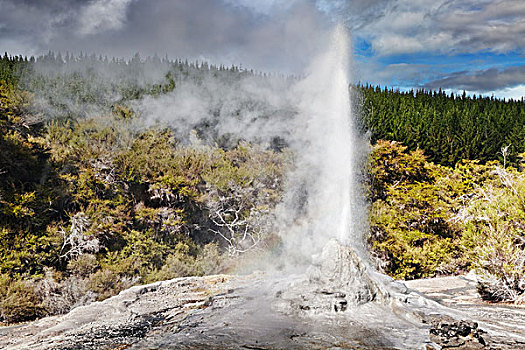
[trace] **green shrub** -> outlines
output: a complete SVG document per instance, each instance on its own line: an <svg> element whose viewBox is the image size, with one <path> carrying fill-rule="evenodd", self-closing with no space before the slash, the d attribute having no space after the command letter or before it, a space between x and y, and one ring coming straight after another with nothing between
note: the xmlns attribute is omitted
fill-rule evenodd
<svg viewBox="0 0 525 350"><path fill-rule="evenodd" d="M221 255L217 243L211 243L204 246L201 250L197 256L195 260L195 270L198 272L197 275L211 275L218 274L224 271L224 263L225 257Z"/></svg>
<svg viewBox="0 0 525 350"><path fill-rule="evenodd" d="M3 320L8 323L13 323L33 320L44 315L45 312L40 299L35 292L33 284L27 281L21 280L16 280L9 277L4 274L0 276L0 315Z"/></svg>
<svg viewBox="0 0 525 350"><path fill-rule="evenodd" d="M464 246L468 247L469 257L473 262L480 280L478 289L483 297L487 300L525 302L525 175L513 168L504 169L498 166L491 166L493 177L482 186L475 190L458 217L464 225L465 229L463 240Z"/></svg>
<svg viewBox="0 0 525 350"><path fill-rule="evenodd" d="M95 299L102 300L134 284L190 275L214 274L223 271L225 252L230 251L236 257L246 251L260 249L275 235L271 226L273 208L281 199L283 192L283 180L289 158L287 154L243 142L227 150L197 142L191 146L183 146L178 141L173 130L156 126L149 128L139 127L138 116L122 102L113 104L112 110L95 117L74 118L75 114L62 105L50 106L58 111L70 113L68 118L55 119L30 129L23 124L26 103L32 96L0 85L0 173L5 181L0 182L0 272L15 276L2 293L16 293L29 301L19 310L8 304L13 298L4 298L9 320L20 310L20 319L67 312L72 308ZM93 90L77 97L94 100ZM77 76L71 89L82 89ZM31 317L30 302L35 305ZM34 287L33 296L28 292Z"/></svg>
<svg viewBox="0 0 525 350"><path fill-rule="evenodd" d="M455 200L462 192L463 187L450 184L458 181L452 169L435 165L426 161L422 151L407 152L406 147L394 142L379 141L374 148L370 162L370 176L369 197L372 201L370 209L370 232L369 241L374 255L385 272L396 278L411 279L455 272L458 266L454 266L454 260L458 258L460 253L458 242L460 228L449 220L455 210Z"/></svg>
<svg viewBox="0 0 525 350"><path fill-rule="evenodd" d="M461 273L474 268L479 277L479 291L483 298L495 301L512 301L521 303L525 301L525 190L525 174L513 168L503 168L496 161L481 165L475 161L463 161L451 169L426 162L421 152L407 152L406 148L396 143L380 141L375 147L371 157L371 176L369 197L372 201L370 209L370 235L369 240L373 255L377 258L384 271L396 278L409 279L445 274Z"/></svg>
<svg viewBox="0 0 525 350"><path fill-rule="evenodd" d="M97 300L101 301L115 295L124 290L136 284L141 277L131 277L119 274L107 268L99 270L90 276L87 282L88 291L95 293Z"/></svg>
<svg viewBox="0 0 525 350"><path fill-rule="evenodd" d="M71 275L66 277L61 273L47 267L44 278L39 278L34 282L35 288L35 292L42 302L41 304L46 313L50 315L64 314L76 307L87 304L95 299L95 294L87 288L87 279L76 275Z"/></svg>
<svg viewBox="0 0 525 350"><path fill-rule="evenodd" d="M95 255L89 254L83 254L74 259L69 261L67 265L67 271L73 276L81 278L85 278L92 274L99 268L99 264L97 260Z"/></svg>

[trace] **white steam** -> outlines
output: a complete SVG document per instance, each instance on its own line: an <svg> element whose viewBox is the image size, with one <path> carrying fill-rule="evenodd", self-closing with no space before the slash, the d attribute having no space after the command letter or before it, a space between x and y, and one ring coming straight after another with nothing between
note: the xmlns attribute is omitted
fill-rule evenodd
<svg viewBox="0 0 525 350"><path fill-rule="evenodd" d="M202 141L226 147L235 146L238 140L271 144L277 139L289 148L294 158L293 170L288 174L284 199L275 210L274 226L279 232L284 243L279 266L292 269L306 267L330 239L335 238L343 244L354 246L359 253L364 254L362 234L366 231L366 208L359 186L363 160L367 153L367 144L357 132L351 104L349 70L351 49L348 36L343 26L338 26L325 41L323 47L303 74L304 78L273 76L268 77L232 69L208 69L206 65L199 68L181 68L157 59L142 64L138 58L128 64L119 65L119 69L89 61L70 61L64 66L40 64L36 71L49 77L72 76L79 75L89 82L87 97L103 101L102 105L90 105L52 89L47 89L40 99L50 115L55 115L63 109L82 115L91 115L120 97L104 98L115 92L112 87L130 82L140 87L166 81L166 74L175 72L173 76L175 88L170 92L154 95L145 95L137 100L127 101L140 118L133 119L137 128L161 125L170 127L182 143L194 144L195 129Z"/></svg>
<svg viewBox="0 0 525 350"><path fill-rule="evenodd" d="M148 96L135 106L148 125L160 122L168 124L178 131L181 138L187 137L195 126L203 123L212 124L217 135L229 134L248 141L268 142L274 137L282 137L294 154L294 169L288 176L285 198L276 210L276 223L284 243L284 248L279 265L292 270L305 267L332 237L344 244L351 245L360 253L364 253L362 236L366 229L366 210L359 184L360 167L366 152L367 143L357 133L351 107L349 69L351 46L344 26L338 26L327 41L325 48L311 63L303 79L263 78L250 76L224 86L225 82L217 79L208 79L197 84L189 82L181 85L171 93L156 98Z"/></svg>
<svg viewBox="0 0 525 350"><path fill-rule="evenodd" d="M305 166L311 169L316 169L317 175L312 185L308 206L308 216L312 221L313 229L317 235L334 237L341 241L348 241L351 216L350 206L354 180L353 171L354 164L352 147L354 139L351 116L347 62L349 58L347 53L348 47L348 40L343 29L339 26L333 34L330 50L314 61L310 75L296 86L295 90L300 98L300 113L304 115L306 122L306 127L301 134L306 138L308 147L303 153Z"/></svg>
<svg viewBox="0 0 525 350"><path fill-rule="evenodd" d="M350 48L349 40L344 27L338 26L331 35L329 49L317 57L311 65L307 77L292 88L292 93L297 99L302 128L296 130L297 144L301 147L297 151L298 157L296 169L293 175L293 191L302 191L305 195L299 196L289 193L289 201L285 203L283 215L288 216L290 208L302 208L304 215L303 219L287 225L289 233L283 236L286 246L286 257L293 262L309 259L320 251L331 238L335 238L343 244L354 246L362 254L362 236L366 226L365 206L359 188L359 169L367 144L357 135L350 102L349 78Z"/></svg>
<svg viewBox="0 0 525 350"><path fill-rule="evenodd" d="M126 19L126 11L132 0L98 0L90 2L81 10L79 18L79 26L78 33L81 35L90 35L112 30L116 30L122 28Z"/></svg>
<svg viewBox="0 0 525 350"><path fill-rule="evenodd" d="M209 76L202 79L198 82L190 81L177 82L177 88L170 93L156 97L147 96L133 104L134 109L139 112L146 127L159 123L168 125L176 130L179 139L184 140L190 135L191 131L200 125L209 125L207 131L215 135L202 135L210 141L214 141L214 136L231 135L239 139L258 142L270 142L273 137L286 135L291 133L294 109L287 92L290 88L290 82L283 78L265 78L249 75L240 79L229 77L218 78Z"/></svg>

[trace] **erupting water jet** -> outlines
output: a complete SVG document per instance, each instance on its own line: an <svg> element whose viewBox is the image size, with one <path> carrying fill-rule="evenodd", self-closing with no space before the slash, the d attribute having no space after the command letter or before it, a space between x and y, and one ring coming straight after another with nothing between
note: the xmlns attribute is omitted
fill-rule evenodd
<svg viewBox="0 0 525 350"><path fill-rule="evenodd" d="M296 171L291 174L291 191L304 191L306 196L288 196L294 199L287 203L288 209L301 207L300 219L295 218L295 225L284 225L282 236L286 247L284 255L293 261L289 265L300 262L307 264L311 263L311 257L319 254L328 241L334 238L342 244L352 246L361 256L365 256L363 245L363 235L366 230L366 205L360 190L359 177L360 162L366 157L367 143L357 133L351 104L349 71L350 57L350 40L344 26L338 25L331 36L328 49L316 58L308 69L306 78L296 84L292 89L291 95L296 101L298 111L295 150L297 157ZM285 211L285 216L294 217L292 210ZM303 200L307 203L296 203Z"/></svg>

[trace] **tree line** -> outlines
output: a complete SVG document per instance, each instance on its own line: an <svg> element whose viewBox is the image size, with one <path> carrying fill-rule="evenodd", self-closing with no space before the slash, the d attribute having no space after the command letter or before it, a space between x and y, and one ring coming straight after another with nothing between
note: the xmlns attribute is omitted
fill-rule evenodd
<svg viewBox="0 0 525 350"><path fill-rule="evenodd" d="M525 105L523 100L510 100L488 97L448 94L441 90L437 91L419 90L402 91L368 85L358 85L357 88L361 95L359 106L361 111L364 125L371 133L373 142L381 139L401 142L411 150L423 149L431 161L439 164L451 166L464 159L477 160L483 163L493 160L503 161L502 149L508 147L505 156L507 164L517 165L521 155L525 150Z"/></svg>

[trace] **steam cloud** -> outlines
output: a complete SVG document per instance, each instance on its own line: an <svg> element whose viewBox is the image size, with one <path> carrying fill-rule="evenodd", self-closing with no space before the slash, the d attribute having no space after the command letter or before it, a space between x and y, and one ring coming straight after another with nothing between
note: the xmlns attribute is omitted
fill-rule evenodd
<svg viewBox="0 0 525 350"><path fill-rule="evenodd" d="M284 201L277 209L278 226L285 244L283 265L291 269L307 266L313 256L317 254L330 238L336 238L342 243L354 246L364 254L362 236L366 229L366 207L358 186L359 167L367 153L365 140L356 133L350 103L349 78L349 40L344 28L339 25L326 40L326 45L316 57L305 72L303 79L286 79L277 77L272 79L246 78L226 89L213 78L197 86L192 83L186 83L171 93L157 98L147 97L135 103L135 108L150 125L160 121L173 127L183 136L188 134L196 125L213 122L215 132L254 142L269 142L275 137L284 138L295 156L295 170L288 176L288 188Z"/></svg>
<svg viewBox="0 0 525 350"><path fill-rule="evenodd" d="M284 242L283 265L291 269L305 267L331 237L343 243L352 245L364 254L362 235L366 230L365 207L358 185L360 164L367 153L367 144L355 130L350 103L349 80L350 41L344 27L331 24L321 17L309 1L292 4L286 12L290 21L286 27L292 38L300 38L282 58L272 45L262 47L272 51L280 59L289 60L291 52L301 52L301 62L310 61L306 69L299 71L301 77L272 76L268 78L249 74L240 79L228 81L208 75L198 81L186 80L176 81L176 88L171 92L157 96L148 95L130 103L139 117L136 127L149 127L160 123L173 129L181 141L190 143L192 130L199 129L204 140L215 141L225 134L234 140L240 139L260 143L268 143L277 138L283 139L295 156L294 170L288 176L286 197L276 210L277 225ZM122 72L108 71L95 65L91 66L81 63L68 65L60 71L43 63L37 66L37 73L46 75L75 74L87 75L93 79L104 79L106 85L117 84L120 80L133 79L138 86L161 83L170 69L170 64L145 66L131 77ZM77 112L80 107L87 116L101 112L96 106L85 105L79 106L58 91L55 96L38 95L41 109L52 115L57 112L46 101L53 100ZM271 20L256 29L261 39L249 44L248 48L259 45L270 34L275 35ZM94 33L107 23L102 18L91 27L82 29L89 33ZM106 86L98 88L100 94L114 94L108 100L116 100L120 97ZM296 15L304 13L307 31L300 33L303 28ZM295 47L310 40L307 50L294 51ZM125 6L126 1L113 2L114 6ZM94 12L100 1L92 3ZM314 27L316 36L309 37ZM248 37L253 38L254 31Z"/></svg>

